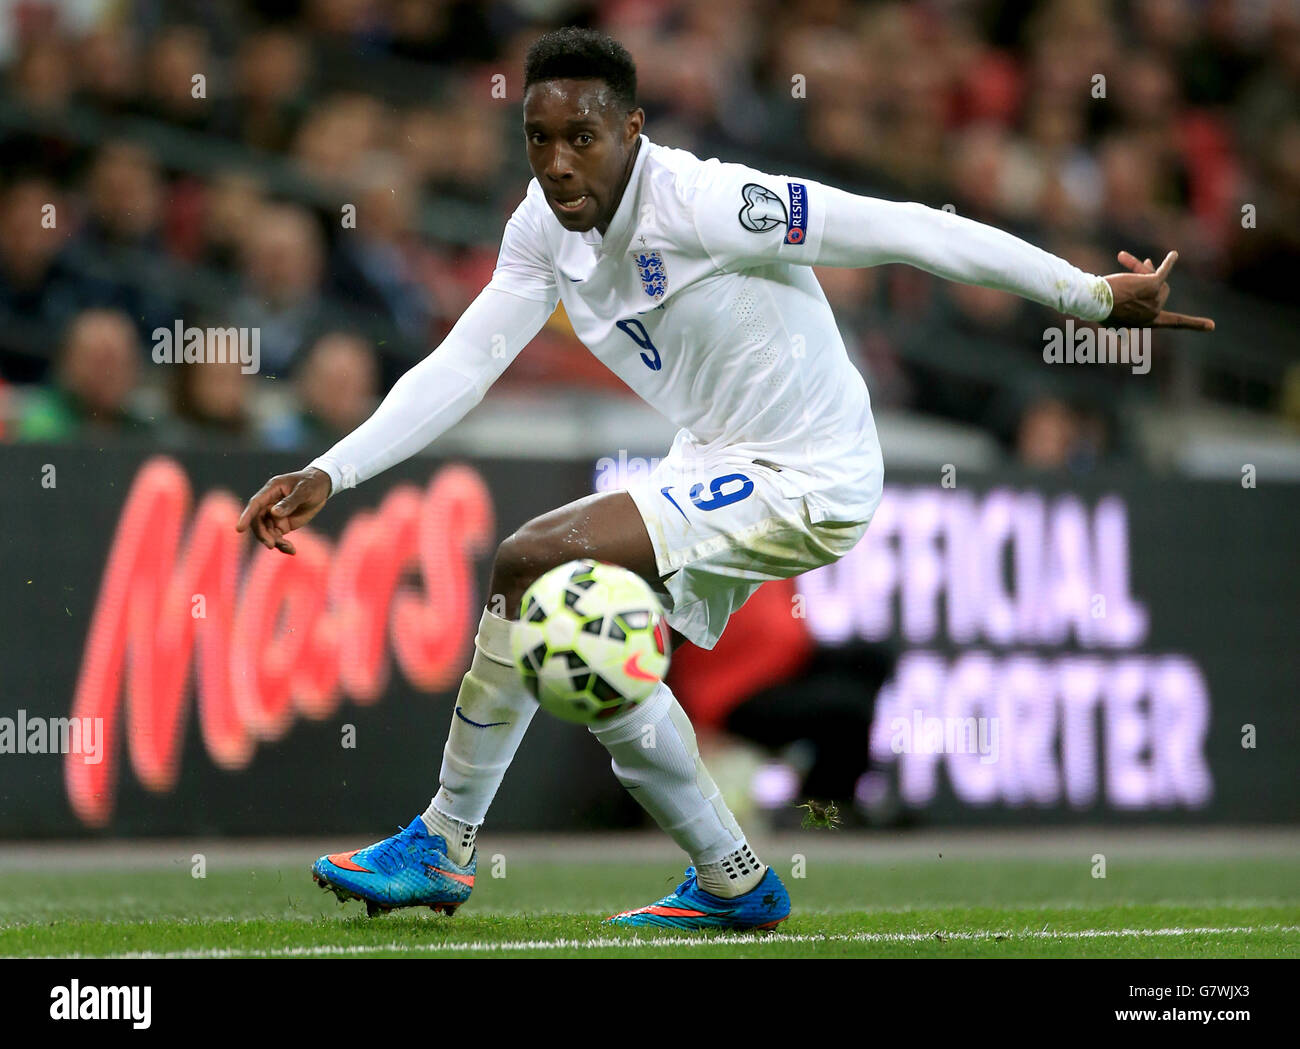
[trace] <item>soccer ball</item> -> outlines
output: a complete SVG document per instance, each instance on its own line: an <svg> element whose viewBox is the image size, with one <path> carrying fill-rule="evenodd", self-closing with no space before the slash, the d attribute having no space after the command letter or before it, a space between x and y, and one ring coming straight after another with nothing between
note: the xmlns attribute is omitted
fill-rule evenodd
<svg viewBox="0 0 1300 1049"><path fill-rule="evenodd" d="M513 625L511 644L513 658L526 686L547 712L567 721L590 724L606 720L646 699L666 674L669 663L668 629L661 604L649 586L635 573L614 565L587 559L570 561L543 574L524 592L520 620Z"/></svg>

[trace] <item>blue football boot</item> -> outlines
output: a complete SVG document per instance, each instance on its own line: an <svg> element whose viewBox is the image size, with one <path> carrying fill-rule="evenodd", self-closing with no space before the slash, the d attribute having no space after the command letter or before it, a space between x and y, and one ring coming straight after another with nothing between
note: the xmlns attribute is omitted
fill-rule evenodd
<svg viewBox="0 0 1300 1049"><path fill-rule="evenodd" d="M426 906L450 915L468 899L473 887L477 860L476 851L466 866L454 864L446 854L446 842L442 836L430 834L422 818L417 816L403 831L366 848L323 856L312 865L313 878L322 889L333 891L340 901L355 899L365 902L369 916L407 906Z"/></svg>
<svg viewBox="0 0 1300 1049"><path fill-rule="evenodd" d="M606 923L629 926L652 926L692 930L715 929L738 931L774 928L789 917L791 907L789 893L772 868L768 868L758 886L739 897L726 899L715 896L699 887L694 866L687 868L684 881L671 894L648 906L614 915L606 919Z"/></svg>

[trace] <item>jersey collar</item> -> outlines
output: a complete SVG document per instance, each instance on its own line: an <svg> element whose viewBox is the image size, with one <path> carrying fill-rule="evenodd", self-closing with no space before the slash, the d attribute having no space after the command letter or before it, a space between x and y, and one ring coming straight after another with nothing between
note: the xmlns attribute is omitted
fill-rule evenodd
<svg viewBox="0 0 1300 1049"><path fill-rule="evenodd" d="M630 240L634 216L637 211L637 199L639 195L641 176L651 144L645 134L639 134L640 143L633 169L611 222L603 236L594 228L579 234L585 243L595 248L602 254L609 254L621 250Z"/></svg>

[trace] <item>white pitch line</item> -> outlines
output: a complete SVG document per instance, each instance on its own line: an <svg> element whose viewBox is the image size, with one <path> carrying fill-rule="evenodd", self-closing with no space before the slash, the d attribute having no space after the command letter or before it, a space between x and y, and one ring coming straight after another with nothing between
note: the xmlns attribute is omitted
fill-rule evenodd
<svg viewBox="0 0 1300 1049"><path fill-rule="evenodd" d="M1278 909L1296 905L1294 898L1248 898L1225 900L1216 898L1145 900L1121 898L1095 901L1053 899L1035 903L997 904L996 910L1015 912L1068 911L1094 911L1122 906L1144 906L1191 909ZM238 924L253 921L274 921L306 924L345 916L331 899L314 910L310 904L292 912L267 912L238 915L208 915L159 913L122 917L81 916L70 920L108 926L131 926L177 922L187 926L214 924ZM798 907L799 917L822 917L852 915L905 915L924 912L994 908L994 904L978 900L942 900L911 904L886 905ZM627 904L625 900L599 908L533 908L476 906L473 912L476 917L586 917L605 918ZM63 919L64 908L57 904L43 905L38 909L0 901L0 933L47 923L47 919ZM450 919L421 915L420 920L438 922Z"/></svg>
<svg viewBox="0 0 1300 1049"><path fill-rule="evenodd" d="M1006 940L1076 940L1190 936L1277 932L1300 932L1300 926L1251 926L1104 930L947 932L940 930L924 933L790 934L731 934L701 938L615 938L532 940L492 942L471 941L413 945L408 943L324 945L258 950L223 948L199 948L168 952L142 951L103 955L70 954L42 956L66 959L99 958L123 960L253 958L341 957L379 953L434 954L461 952L496 953L523 950L591 950L657 948L696 948L717 945L758 946L772 944L845 943L918 943L940 939L944 941L974 941L1002 937Z"/></svg>

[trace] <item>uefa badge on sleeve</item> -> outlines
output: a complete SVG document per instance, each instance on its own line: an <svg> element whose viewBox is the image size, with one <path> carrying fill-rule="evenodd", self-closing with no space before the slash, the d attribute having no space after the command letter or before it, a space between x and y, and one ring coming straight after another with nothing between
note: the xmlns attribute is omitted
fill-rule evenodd
<svg viewBox="0 0 1300 1049"><path fill-rule="evenodd" d="M788 190L790 203L787 232L784 239L787 244L795 245L802 244L806 236L808 219L807 204L807 189L803 183L788 182Z"/></svg>

